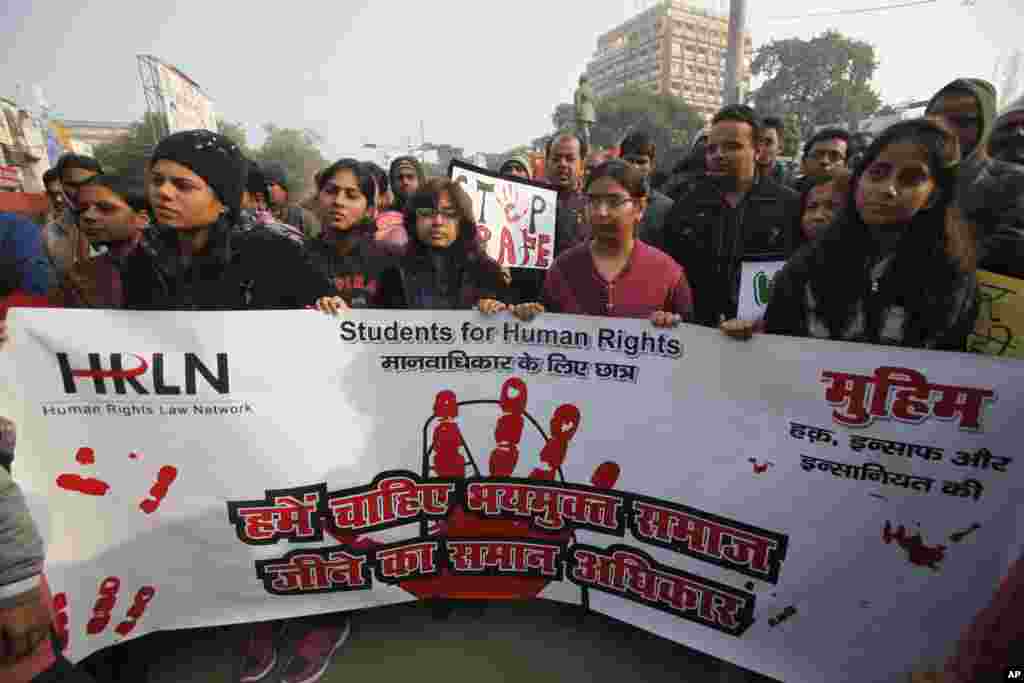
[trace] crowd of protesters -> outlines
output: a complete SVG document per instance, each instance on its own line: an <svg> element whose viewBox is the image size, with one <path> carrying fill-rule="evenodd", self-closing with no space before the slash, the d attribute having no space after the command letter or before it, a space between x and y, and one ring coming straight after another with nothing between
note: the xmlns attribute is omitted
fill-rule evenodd
<svg viewBox="0 0 1024 683"><path fill-rule="evenodd" d="M415 157L400 157L386 170L370 162L342 158L316 174L316 194L296 202L283 167L249 161L229 139L208 131L181 131L163 139L137 174L108 175L93 158L66 154L45 177L51 212L44 228L12 214L0 215L0 316L13 305L172 311L295 309L315 308L332 315L353 308L507 311L525 321L547 312L644 319L664 328L686 323L721 329L724 343L739 343L760 333L963 352L978 315L978 269L1024 278L1024 100L996 113L994 87L978 79L957 79L934 95L923 118L896 123L875 138L828 127L805 143L799 173L789 174L778 159L785 131L781 119L738 105L721 109L687 158L669 173L657 171L657 151L646 133L634 132L621 142L618 158L593 158L576 132L559 132L547 142L544 180L558 190L553 264L548 271L502 268L488 256L478 237L470 197L449 178L428 178ZM71 667L54 648L41 542L10 474L15 446L14 426L3 420L0 480L0 678L6 681L87 680L85 671ZM351 632L347 615L327 615L288 623L250 625L239 681L254 683L277 671L286 683L313 683ZM1024 652L1022 566L1018 560L993 600L966 631L943 679L966 683L1007 665L1011 652ZM761 320L737 320L743 262L785 260ZM511 177L532 178L530 159L512 156L497 171ZM0 345L9 332L0 322Z"/></svg>

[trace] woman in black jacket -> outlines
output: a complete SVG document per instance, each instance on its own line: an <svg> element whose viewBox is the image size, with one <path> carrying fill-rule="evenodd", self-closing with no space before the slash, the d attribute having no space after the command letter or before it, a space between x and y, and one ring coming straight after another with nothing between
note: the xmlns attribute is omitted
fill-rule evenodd
<svg viewBox="0 0 1024 683"><path fill-rule="evenodd" d="M447 178L432 178L408 200L404 209L405 225L410 238L401 262L402 286L406 307L410 309L459 310L478 308L493 311L506 294L506 282L499 265L486 254L479 239L471 201L459 183Z"/></svg>
<svg viewBox="0 0 1024 683"><path fill-rule="evenodd" d="M338 295L352 308L400 308L404 306L398 262L398 250L375 239L378 186L372 165L352 159L341 159L317 175L316 208L323 229L319 237L308 242L307 253L312 263L321 274L333 283Z"/></svg>
<svg viewBox="0 0 1024 683"><path fill-rule="evenodd" d="M955 136L933 120L920 119L893 124L872 144L854 173L843 211L818 239L799 250L776 277L765 317L765 329L768 333L929 349L962 350L977 318L974 235L956 207L954 194L959 153ZM734 337L750 337L751 325L735 321L723 324L723 332Z"/></svg>
<svg viewBox="0 0 1024 683"><path fill-rule="evenodd" d="M138 248L121 265L125 308L159 310L207 310L302 309L332 291L331 285L308 264L299 246L267 230L244 230L240 218L241 196L246 183L247 164L236 144L224 137L205 130L181 131L163 139L155 148L146 172L147 194L156 225L147 231Z"/></svg>

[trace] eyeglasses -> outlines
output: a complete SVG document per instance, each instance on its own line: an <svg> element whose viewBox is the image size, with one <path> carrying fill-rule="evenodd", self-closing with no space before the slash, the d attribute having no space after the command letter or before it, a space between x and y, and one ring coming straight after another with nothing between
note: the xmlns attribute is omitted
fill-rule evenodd
<svg viewBox="0 0 1024 683"><path fill-rule="evenodd" d="M460 216L456 210L448 209L440 209L429 207L422 207L415 210L418 218L433 219L440 214L445 220L455 221Z"/></svg>
<svg viewBox="0 0 1024 683"><path fill-rule="evenodd" d="M603 196L589 195L585 197L585 207L589 210L596 210L603 206L609 210L616 210L622 208L626 203L634 201L634 198L621 195L609 195Z"/></svg>

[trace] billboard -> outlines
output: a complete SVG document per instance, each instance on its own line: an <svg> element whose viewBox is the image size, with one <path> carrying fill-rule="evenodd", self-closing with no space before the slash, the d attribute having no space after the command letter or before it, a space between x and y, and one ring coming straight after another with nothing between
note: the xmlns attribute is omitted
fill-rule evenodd
<svg viewBox="0 0 1024 683"><path fill-rule="evenodd" d="M212 103L195 82L190 79L177 69L161 62L156 62L159 79L159 87L164 101L169 133L185 130L198 129L217 131L216 118Z"/></svg>

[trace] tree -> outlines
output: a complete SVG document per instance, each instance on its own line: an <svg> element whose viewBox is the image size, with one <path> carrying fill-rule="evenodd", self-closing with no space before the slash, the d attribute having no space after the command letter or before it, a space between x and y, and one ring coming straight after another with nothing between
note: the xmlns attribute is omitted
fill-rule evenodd
<svg viewBox="0 0 1024 683"><path fill-rule="evenodd" d="M263 126L267 136L261 148L252 153L254 160L263 163L273 162L281 164L285 168L289 181L289 194L295 197L303 196L313 185L313 175L327 164L318 146L322 143L321 135L310 129L281 128L271 122Z"/></svg>
<svg viewBox="0 0 1024 683"><path fill-rule="evenodd" d="M782 151L782 156L797 158L800 154L800 144L801 138L798 118L793 114L787 114L784 118L784 131Z"/></svg>
<svg viewBox="0 0 1024 683"><path fill-rule="evenodd" d="M873 46L865 42L850 39L835 31L828 31L809 40L795 38L770 42L759 50L751 66L752 75L767 78L753 96L755 107L761 110L780 111L796 114L803 138L809 137L816 125L846 123L855 129L861 118L873 114L882 103L870 83L878 64Z"/></svg>
<svg viewBox="0 0 1024 683"><path fill-rule="evenodd" d="M245 126L238 122L230 122L219 117L217 121L218 129L218 133L228 138L237 144L245 155L248 156L250 152L247 142L247 136Z"/></svg>
<svg viewBox="0 0 1024 683"><path fill-rule="evenodd" d="M147 113L142 120L133 123L130 132L125 136L114 141L95 146L94 155L106 172L127 175L142 175L157 141L162 137L165 125L161 116L154 113Z"/></svg>
<svg viewBox="0 0 1024 683"><path fill-rule="evenodd" d="M605 98L598 100L596 104L597 122L591 130L592 146L610 148L618 146L627 134L639 130L648 133L656 147L658 166L664 170L670 169L688 153L690 140L704 127L704 120L684 99L668 94L657 94L644 87L631 87Z"/></svg>

